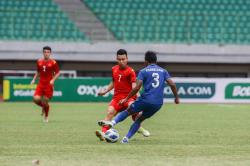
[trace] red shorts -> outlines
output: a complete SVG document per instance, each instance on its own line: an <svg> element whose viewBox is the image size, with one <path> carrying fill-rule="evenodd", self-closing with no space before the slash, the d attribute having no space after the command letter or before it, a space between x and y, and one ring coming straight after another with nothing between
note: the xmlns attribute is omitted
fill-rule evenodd
<svg viewBox="0 0 250 166"><path fill-rule="evenodd" d="M115 110L115 111L119 112L124 110L128 108L129 104L130 104L136 100L134 98L130 98L127 102L122 105L119 104L119 101L124 98L118 98L120 99L116 98L115 99L113 98L111 102L110 101L109 106L113 106Z"/></svg>
<svg viewBox="0 0 250 166"><path fill-rule="evenodd" d="M54 89L52 85L42 86L38 84L35 91L34 96L45 96L50 99L51 97L52 99L53 93L53 89Z"/></svg>

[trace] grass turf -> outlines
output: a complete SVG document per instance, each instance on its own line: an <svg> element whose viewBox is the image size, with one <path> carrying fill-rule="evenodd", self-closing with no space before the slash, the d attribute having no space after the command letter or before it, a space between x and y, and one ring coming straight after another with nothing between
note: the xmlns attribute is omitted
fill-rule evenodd
<svg viewBox="0 0 250 166"><path fill-rule="evenodd" d="M122 166L129 165L139 165L150 166L154 165L181 166L219 166L223 165L232 166L250 166L250 105L193 104L183 104L179 105L167 104L154 116L144 122L143 126L150 131L152 135L147 139L137 133L127 146L119 143L111 144L98 141L94 134L94 130L99 129L96 122L104 117L107 103L51 103L50 122L47 124L42 122L42 118L40 115L40 108L31 103L0 103L0 166L23 166L32 165L32 160L36 159L40 159L40 165L49 166L68 166L91 165L100 166L107 165L111 166L116 165ZM125 135L131 123L130 118L116 127L119 132L121 138Z"/></svg>

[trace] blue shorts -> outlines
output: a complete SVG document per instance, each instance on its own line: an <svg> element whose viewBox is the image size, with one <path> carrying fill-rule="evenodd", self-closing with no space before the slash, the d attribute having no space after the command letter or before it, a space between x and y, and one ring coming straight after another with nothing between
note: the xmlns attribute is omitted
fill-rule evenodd
<svg viewBox="0 0 250 166"><path fill-rule="evenodd" d="M142 115L143 119L146 119L150 117L156 113L158 111L159 111L162 105L163 104L153 104L147 103L143 101L139 100L136 100L133 104L132 103L130 107L130 111L133 115L135 113L142 112Z"/></svg>

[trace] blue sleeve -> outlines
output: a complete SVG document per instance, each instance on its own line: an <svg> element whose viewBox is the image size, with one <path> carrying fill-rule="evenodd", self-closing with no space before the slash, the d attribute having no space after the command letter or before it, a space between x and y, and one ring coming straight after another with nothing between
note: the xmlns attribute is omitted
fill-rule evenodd
<svg viewBox="0 0 250 166"><path fill-rule="evenodd" d="M165 70L165 80L168 80L170 77L171 79L171 77L167 70Z"/></svg>
<svg viewBox="0 0 250 166"><path fill-rule="evenodd" d="M138 80L142 80L143 81L144 80L144 76L143 71L140 71L137 77Z"/></svg>

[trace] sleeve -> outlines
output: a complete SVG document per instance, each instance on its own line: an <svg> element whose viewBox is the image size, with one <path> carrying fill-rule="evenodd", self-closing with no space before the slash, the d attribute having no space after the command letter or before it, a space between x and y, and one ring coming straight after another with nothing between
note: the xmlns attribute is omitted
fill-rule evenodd
<svg viewBox="0 0 250 166"><path fill-rule="evenodd" d="M168 80L170 77L171 79L171 77L167 70L165 70L165 80Z"/></svg>
<svg viewBox="0 0 250 166"><path fill-rule="evenodd" d="M56 61L54 59L53 63L54 67L54 72L57 73L59 72L59 67Z"/></svg>
<svg viewBox="0 0 250 166"><path fill-rule="evenodd" d="M143 71L140 71L137 77L138 80L142 80L143 82L144 78L144 74Z"/></svg>
<svg viewBox="0 0 250 166"><path fill-rule="evenodd" d="M112 80L114 83L114 69L112 67Z"/></svg>
<svg viewBox="0 0 250 166"><path fill-rule="evenodd" d="M132 69L131 68L130 81L132 82L136 82L136 74L134 70Z"/></svg>
<svg viewBox="0 0 250 166"><path fill-rule="evenodd" d="M39 64L38 66L39 60L37 60L36 65L36 69L39 74Z"/></svg>

